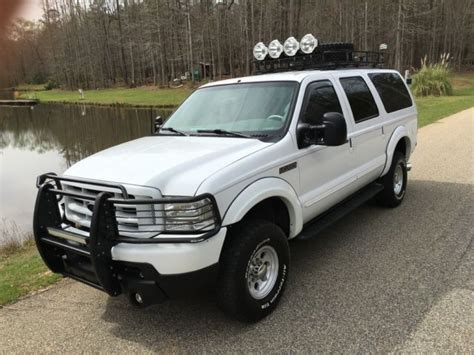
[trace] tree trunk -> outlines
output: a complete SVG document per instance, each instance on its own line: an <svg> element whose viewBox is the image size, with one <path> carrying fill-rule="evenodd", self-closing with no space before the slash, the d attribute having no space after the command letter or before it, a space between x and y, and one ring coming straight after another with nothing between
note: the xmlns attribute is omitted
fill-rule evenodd
<svg viewBox="0 0 474 355"><path fill-rule="evenodd" d="M125 56L124 43L122 28L122 24L121 17L119 0L116 0L117 13L118 25L119 32L120 48L121 57L122 75L124 81L127 85L129 84L128 77L128 73L127 64Z"/></svg>

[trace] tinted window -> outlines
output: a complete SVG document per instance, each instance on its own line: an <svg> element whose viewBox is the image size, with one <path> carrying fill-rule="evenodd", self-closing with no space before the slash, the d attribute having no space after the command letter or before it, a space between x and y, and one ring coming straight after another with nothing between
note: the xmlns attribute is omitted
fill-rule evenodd
<svg viewBox="0 0 474 355"><path fill-rule="evenodd" d="M340 80L349 102L356 123L379 116L378 115L378 109L371 93L367 85L362 77L351 77L349 78L341 78Z"/></svg>
<svg viewBox="0 0 474 355"><path fill-rule="evenodd" d="M321 124L324 113L333 112L338 112L342 114L342 110L336 93L330 81L319 81L309 85L306 94L302 120L303 122L313 124Z"/></svg>
<svg viewBox="0 0 474 355"><path fill-rule="evenodd" d="M384 105L385 109L388 113L412 106L412 101L408 91L403 81L399 75L394 73L376 73L372 74L368 74L375 87Z"/></svg>

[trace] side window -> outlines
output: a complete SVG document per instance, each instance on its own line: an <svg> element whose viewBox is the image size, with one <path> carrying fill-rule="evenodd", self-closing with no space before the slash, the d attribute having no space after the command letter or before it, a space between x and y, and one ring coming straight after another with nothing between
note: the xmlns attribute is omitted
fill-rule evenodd
<svg viewBox="0 0 474 355"><path fill-rule="evenodd" d="M346 78L341 78L340 81L348 99L356 123L358 123L378 116L378 109L370 90L362 77L350 77Z"/></svg>
<svg viewBox="0 0 474 355"><path fill-rule="evenodd" d="M312 83L308 85L305 96L303 114L301 118L302 122L316 125L321 123L324 114L330 112L338 112L342 114L342 110L336 93L331 82L326 80Z"/></svg>
<svg viewBox="0 0 474 355"><path fill-rule="evenodd" d="M384 105L386 111L389 113L403 109L412 106L412 101L408 91L401 77L395 73L373 73L368 75L373 83Z"/></svg>

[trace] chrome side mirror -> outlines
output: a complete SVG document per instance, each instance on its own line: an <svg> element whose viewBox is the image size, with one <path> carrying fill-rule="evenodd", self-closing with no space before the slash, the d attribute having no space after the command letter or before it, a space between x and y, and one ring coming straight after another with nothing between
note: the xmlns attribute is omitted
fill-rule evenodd
<svg viewBox="0 0 474 355"><path fill-rule="evenodd" d="M152 125L152 131L154 134L158 132L159 132L160 129L164 122L161 116L158 116L154 118Z"/></svg>

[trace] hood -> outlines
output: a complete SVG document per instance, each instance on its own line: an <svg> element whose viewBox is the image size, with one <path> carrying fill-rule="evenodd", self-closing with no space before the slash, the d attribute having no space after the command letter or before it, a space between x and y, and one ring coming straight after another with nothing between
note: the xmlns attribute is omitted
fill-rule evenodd
<svg viewBox="0 0 474 355"><path fill-rule="evenodd" d="M64 173L68 176L134 185L154 187L159 189L163 195L194 195L201 183L209 176L238 160L272 144L262 142L256 139L251 139L228 137L208 137L198 136L194 137L174 136L150 136L131 141L108 149L95 154L75 164Z"/></svg>

